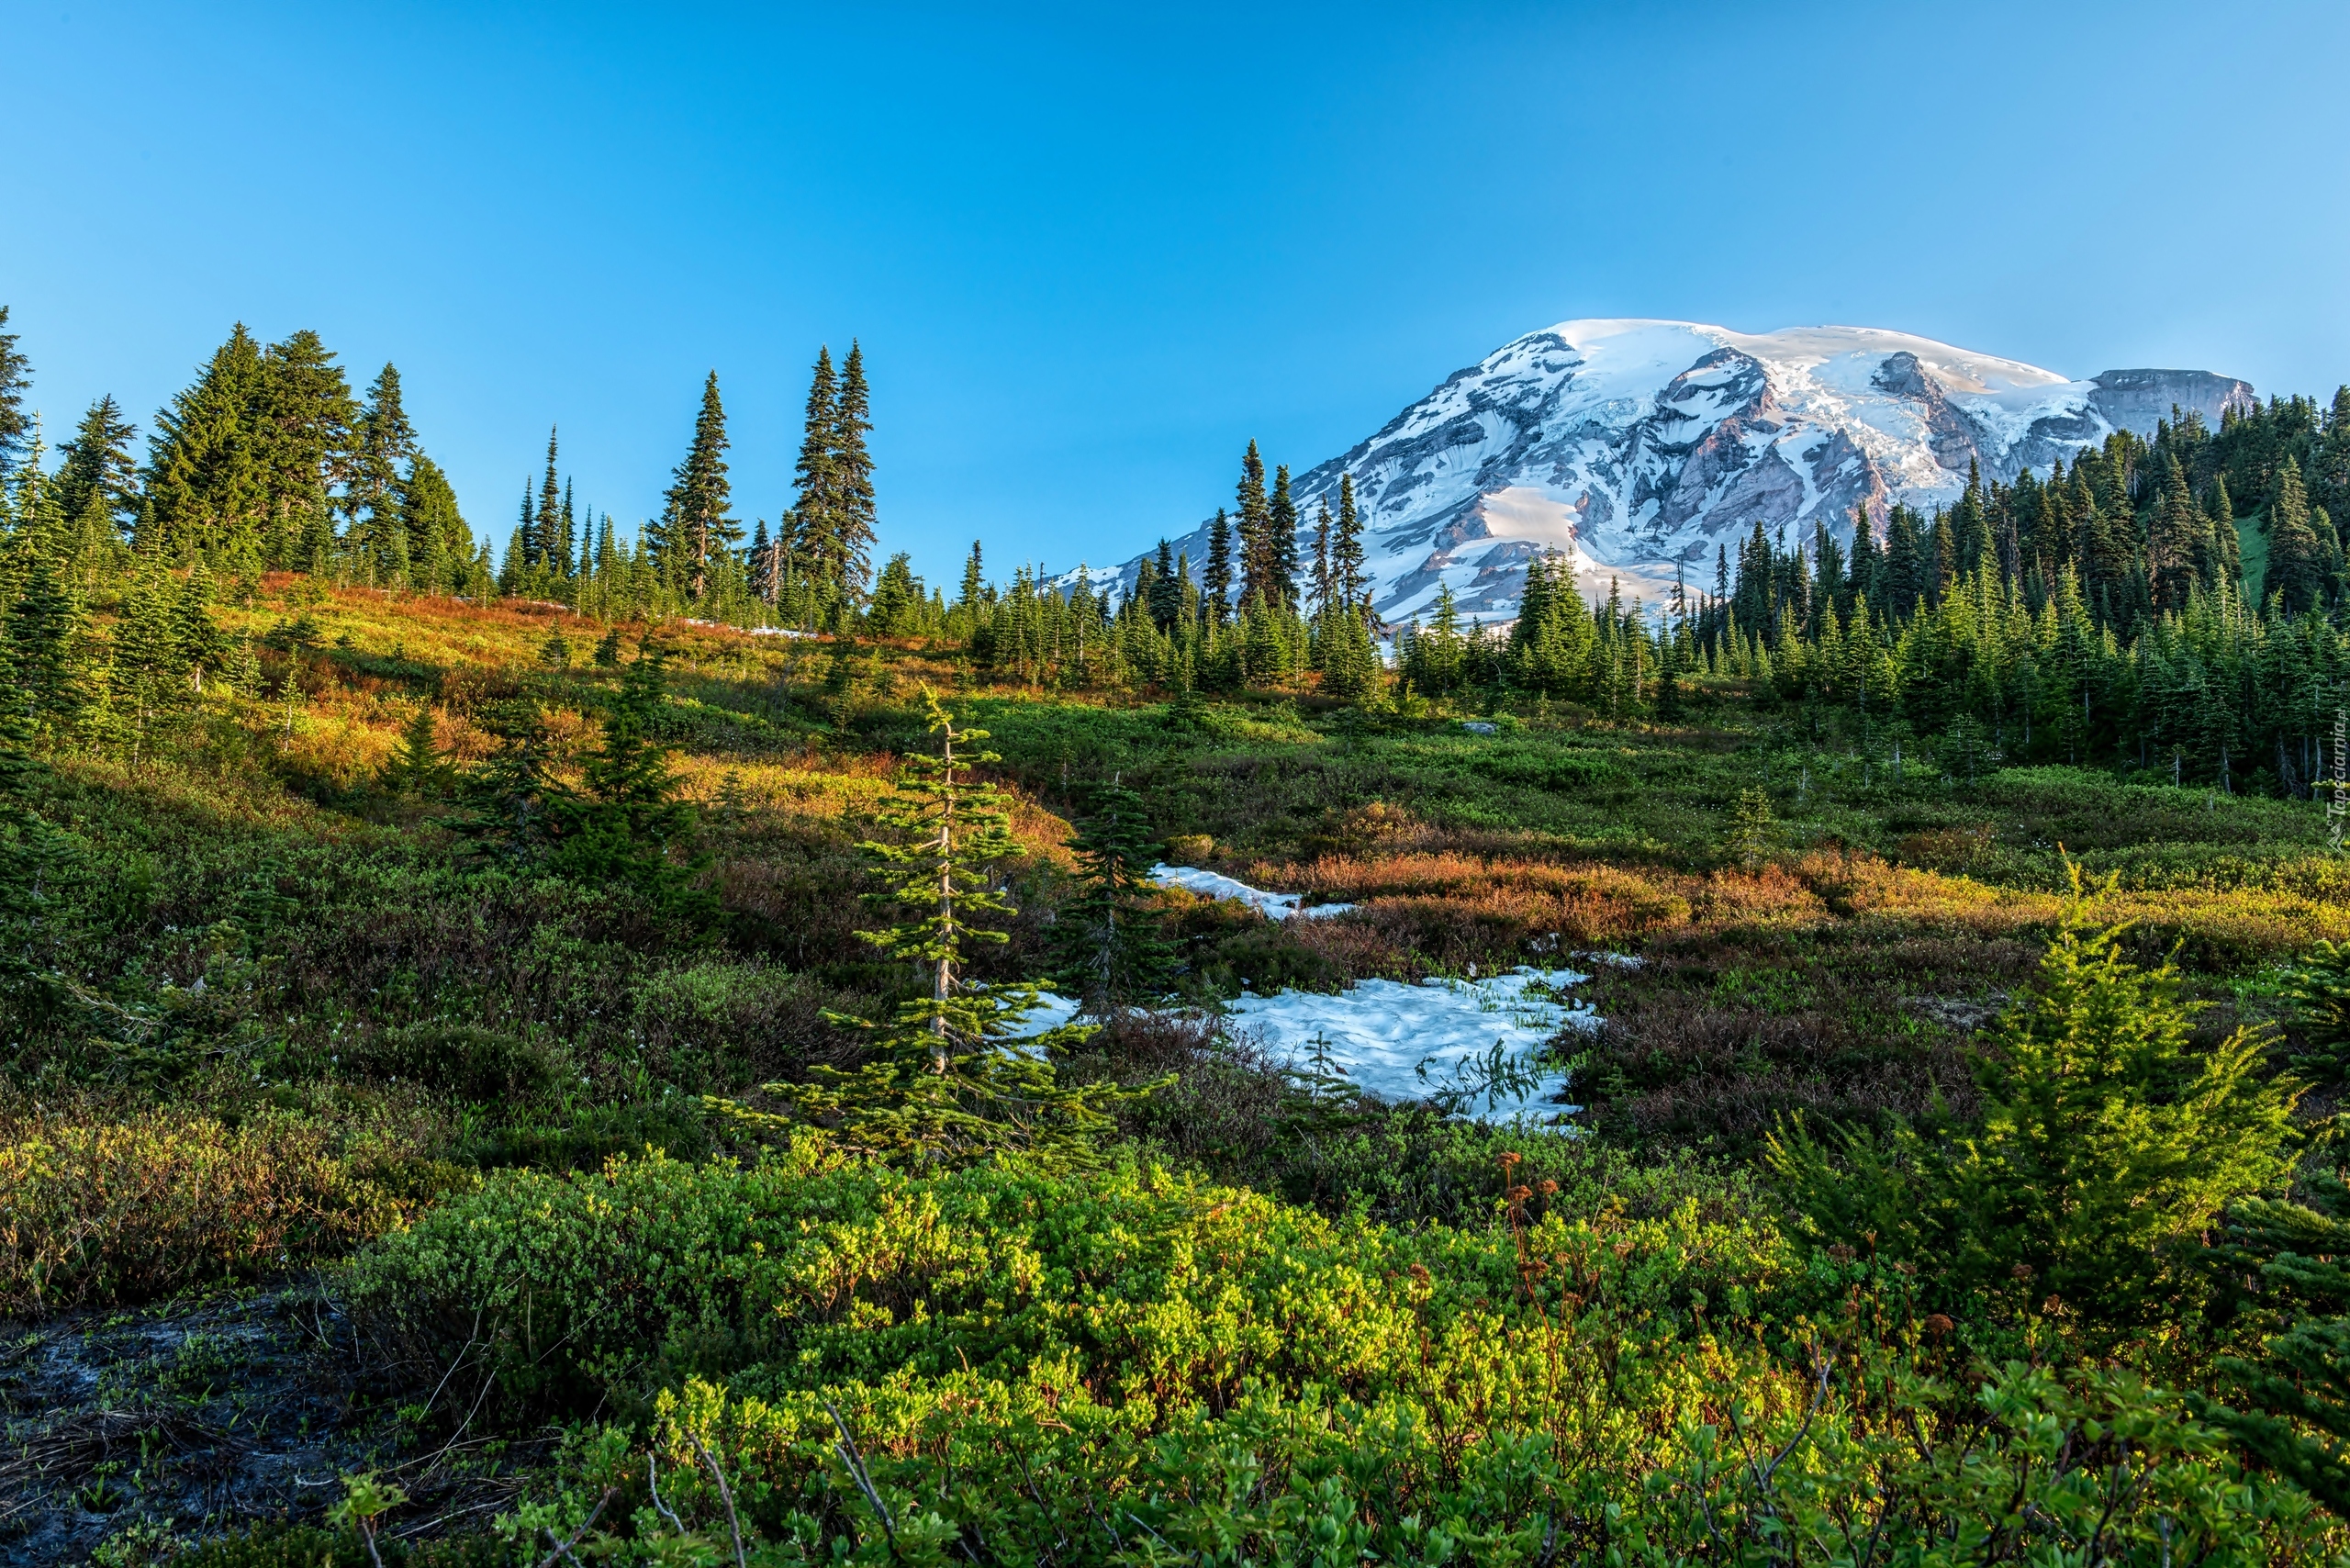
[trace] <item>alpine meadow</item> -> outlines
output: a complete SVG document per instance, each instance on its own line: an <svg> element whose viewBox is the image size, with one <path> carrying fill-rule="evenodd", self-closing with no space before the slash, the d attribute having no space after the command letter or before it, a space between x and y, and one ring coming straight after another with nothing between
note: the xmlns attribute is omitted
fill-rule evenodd
<svg viewBox="0 0 2350 1568"><path fill-rule="evenodd" d="M1113 560L1057 573L1018 536L976 540L952 580L926 582L890 519L890 356L837 338L811 356L784 504L747 505L720 371L684 385L658 515L616 519L547 441L518 500L461 497L394 365L348 367L318 332L229 335L151 419L103 396L59 442L35 417L32 325L0 308L0 1558L244 1568L587 1564L1709 1565L2319 1565L2350 1562L2350 1181L2337 1114L2350 1090L2350 394L2282 396L2204 372L2117 370L2085 381L1895 332L1587 319L1516 339L1340 455L1230 451L1229 486Z"/></svg>

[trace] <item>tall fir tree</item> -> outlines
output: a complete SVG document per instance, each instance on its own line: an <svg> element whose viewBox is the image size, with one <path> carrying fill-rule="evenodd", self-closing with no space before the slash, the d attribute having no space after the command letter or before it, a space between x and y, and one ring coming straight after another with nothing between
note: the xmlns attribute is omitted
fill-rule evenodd
<svg viewBox="0 0 2350 1568"><path fill-rule="evenodd" d="M1328 610L1334 599L1332 553L1333 521L1326 494L1319 501L1315 521L1309 591L1308 607L1312 614L1319 618Z"/></svg>
<svg viewBox="0 0 2350 1568"><path fill-rule="evenodd" d="M1203 585L1211 624L1221 626L1228 618L1235 578L1233 531L1226 511L1219 507L1210 526L1207 555Z"/></svg>
<svg viewBox="0 0 2350 1568"><path fill-rule="evenodd" d="M666 549L663 565L692 598L700 599L708 589L714 557L729 550L743 532L731 515L731 487L724 454L728 445L724 412L714 369L708 375L688 454L675 471L674 483L666 493L661 534Z"/></svg>
<svg viewBox="0 0 2350 1568"><path fill-rule="evenodd" d="M532 564L545 567L551 575L560 576L568 564L568 539L563 536L561 522L562 492L558 476L558 430L552 425L535 506L530 522L532 543L527 554Z"/></svg>
<svg viewBox="0 0 2350 1568"><path fill-rule="evenodd" d="M353 544L376 581L389 583L394 566L408 562L414 553L407 536L400 488L403 466L416 454L415 431L405 412L397 366L387 363L369 387L354 428L345 505Z"/></svg>
<svg viewBox="0 0 2350 1568"><path fill-rule="evenodd" d="M2284 609L2290 615L2322 604L2328 595L2328 555L2312 525L2312 515L2297 463L2288 454L2277 475L2275 490L2263 516L2269 547L2264 595L2271 599L2280 598Z"/></svg>
<svg viewBox="0 0 2350 1568"><path fill-rule="evenodd" d="M1340 476L1339 500L1332 545L1333 588L1344 603L1369 610L1361 517L1350 471Z"/></svg>
<svg viewBox="0 0 2350 1568"><path fill-rule="evenodd" d="M1274 600L1277 561L1272 549L1270 508L1264 465L1256 442L1252 438L1244 455L1240 478L1237 484L1236 521L1240 560L1240 591L1243 603L1252 599Z"/></svg>
<svg viewBox="0 0 2350 1568"><path fill-rule="evenodd" d="M877 533L876 495L867 437L871 431L870 398L860 345L855 339L843 366L834 430L834 457L839 508L837 580L853 595L862 595L868 576Z"/></svg>
<svg viewBox="0 0 2350 1568"><path fill-rule="evenodd" d="M61 450L61 464L53 478L60 510L67 518L78 518L84 512L93 495L98 496L112 526L126 527L138 517L138 463L129 447L137 428L123 419L117 401L108 394L91 405L73 436Z"/></svg>
<svg viewBox="0 0 2350 1568"><path fill-rule="evenodd" d="M25 397L31 382L30 360L18 349L19 335L7 330L10 308L0 304L0 481L8 478L30 452L32 421L25 408Z"/></svg>
<svg viewBox="0 0 2350 1568"><path fill-rule="evenodd" d="M473 552L472 534L460 511L454 492L445 475L431 458L420 452L413 454L400 487L403 532L408 543L415 585L430 593L456 592Z"/></svg>
<svg viewBox="0 0 2350 1568"><path fill-rule="evenodd" d="M1269 578L1273 593L1273 601L1285 608L1292 608L1298 603L1298 538L1300 521L1286 465L1278 466L1267 509Z"/></svg>
<svg viewBox="0 0 2350 1568"><path fill-rule="evenodd" d="M975 538L966 561L959 587L957 608L975 610L981 602L985 590L981 543Z"/></svg>
<svg viewBox="0 0 2350 1568"><path fill-rule="evenodd" d="M813 367L804 416L803 437L794 468L795 498L788 532L789 552L808 575L821 581L837 581L840 569L841 508L834 443L839 419L837 381L828 346L823 346Z"/></svg>

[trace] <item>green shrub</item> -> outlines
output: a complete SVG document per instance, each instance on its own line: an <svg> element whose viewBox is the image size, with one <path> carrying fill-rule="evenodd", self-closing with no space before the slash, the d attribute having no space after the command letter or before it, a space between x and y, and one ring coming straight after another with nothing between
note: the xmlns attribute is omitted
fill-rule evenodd
<svg viewBox="0 0 2350 1568"><path fill-rule="evenodd" d="M287 1116L263 1116L232 1128L210 1117L153 1112L118 1124L93 1124L44 1116L0 1126L0 1313L27 1314L151 1299L218 1279L251 1277L305 1260L334 1255L397 1223L404 1208L385 1183L360 1175L327 1130Z"/></svg>
<svg viewBox="0 0 2350 1568"><path fill-rule="evenodd" d="M1147 1424L1173 1408L1228 1401L1248 1379L1292 1389L1315 1383L1370 1393L1417 1386L1431 1341L1501 1405L1541 1420L1544 1350L1508 1328L1546 1320L1521 1306L1520 1258L1510 1231L1395 1233L1131 1165L1085 1178L1000 1163L919 1180L888 1169L840 1160L806 1137L751 1166L618 1160L589 1177L504 1171L373 1248L352 1268L347 1299L384 1340L425 1365L442 1366L468 1338L489 1345L489 1367L510 1396L582 1409L610 1392L641 1395L660 1382L663 1361L764 1391L871 1385L921 1391L952 1375L1029 1385L1040 1379ZM1789 1264L1768 1225L1746 1216L1704 1219L1691 1204L1643 1219L1602 1204L1579 1216L1529 1190L1520 1217L1539 1257L1580 1259L1581 1297L1642 1318L1659 1341L1700 1330L1701 1315L1746 1313ZM1677 1385L1681 1372L1661 1363L1641 1376Z"/></svg>
<svg viewBox="0 0 2350 1568"><path fill-rule="evenodd" d="M348 1049L348 1065L362 1075L382 1081L404 1081L419 1084L433 1092L469 1102L520 1103L542 1097L575 1070L560 1048L541 1036L523 1038L474 1024L438 1020L394 1027L364 1038Z"/></svg>
<svg viewBox="0 0 2350 1568"><path fill-rule="evenodd" d="M1821 1144L1797 1121L1770 1143L1767 1159L1800 1229L1819 1243L1873 1247L1921 1264L1957 1300L2003 1293L2022 1303L2048 1295L2103 1324L2143 1323L2177 1314L2179 1255L2233 1201L2281 1183L2298 1086L2262 1078L2263 1041L2242 1029L2205 1054L2189 1048L2188 1032L2200 1005L2183 997L2183 978L2168 961L2146 970L2124 957L2121 927L2094 929L2078 901L2042 958L2035 989L1999 1018L1976 1062L1984 1109L1980 1128L1931 1138L1900 1126L1885 1140L1853 1130Z"/></svg>

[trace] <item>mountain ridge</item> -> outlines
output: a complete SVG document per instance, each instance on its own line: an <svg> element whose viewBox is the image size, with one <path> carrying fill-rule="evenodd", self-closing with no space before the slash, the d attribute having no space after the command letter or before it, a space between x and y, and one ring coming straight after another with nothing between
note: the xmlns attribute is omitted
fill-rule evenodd
<svg viewBox="0 0 2350 1568"><path fill-rule="evenodd" d="M2226 407L2253 400L2249 383L2202 370L2114 369L2080 381L2027 364L1888 330L1827 325L1749 334L1706 323L1640 319L1572 319L1520 337L1446 378L1362 441L1292 478L1306 558L1317 505L1335 501L1340 475L1354 474L1375 608L1392 623L1425 612L1448 583L1461 614L1494 621L1514 617L1528 562L1549 548L1569 555L1586 594L1604 598L1611 577L1653 602L1679 573L1709 585L1715 553L1759 522L1800 537L1819 519L1848 542L1857 507L1878 521L1895 501L1925 508L1956 498L1972 465L2005 483L2126 428L2147 435L2174 405L2216 423ZM1090 579L1125 591L1149 550ZM1199 568L1208 535L1205 521L1170 543Z"/></svg>

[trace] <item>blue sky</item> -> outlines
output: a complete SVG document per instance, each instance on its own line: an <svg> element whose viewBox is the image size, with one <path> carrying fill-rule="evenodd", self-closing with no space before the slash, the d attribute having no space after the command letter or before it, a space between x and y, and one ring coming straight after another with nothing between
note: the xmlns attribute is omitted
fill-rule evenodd
<svg viewBox="0 0 2350 1568"><path fill-rule="evenodd" d="M14 146L0 210L0 279L52 435L107 390L144 426L239 318L267 337L315 327L362 384L388 358L476 529L500 543L554 420L583 497L629 521L652 512L689 431L703 372L717 368L731 415L738 510L772 518L784 506L808 368L820 342L863 339L874 385L883 543L943 577L979 536L993 566L1119 560L1225 501L1247 439L1301 469L1346 448L1447 375L1521 332L1575 316L1673 316L1756 330L1821 321L1899 328L2083 376L2113 366L2201 367L2315 394L2350 378L2350 204L2338 111L2350 6L1571 6L594 8L17 5L0 3L0 60Z"/></svg>

